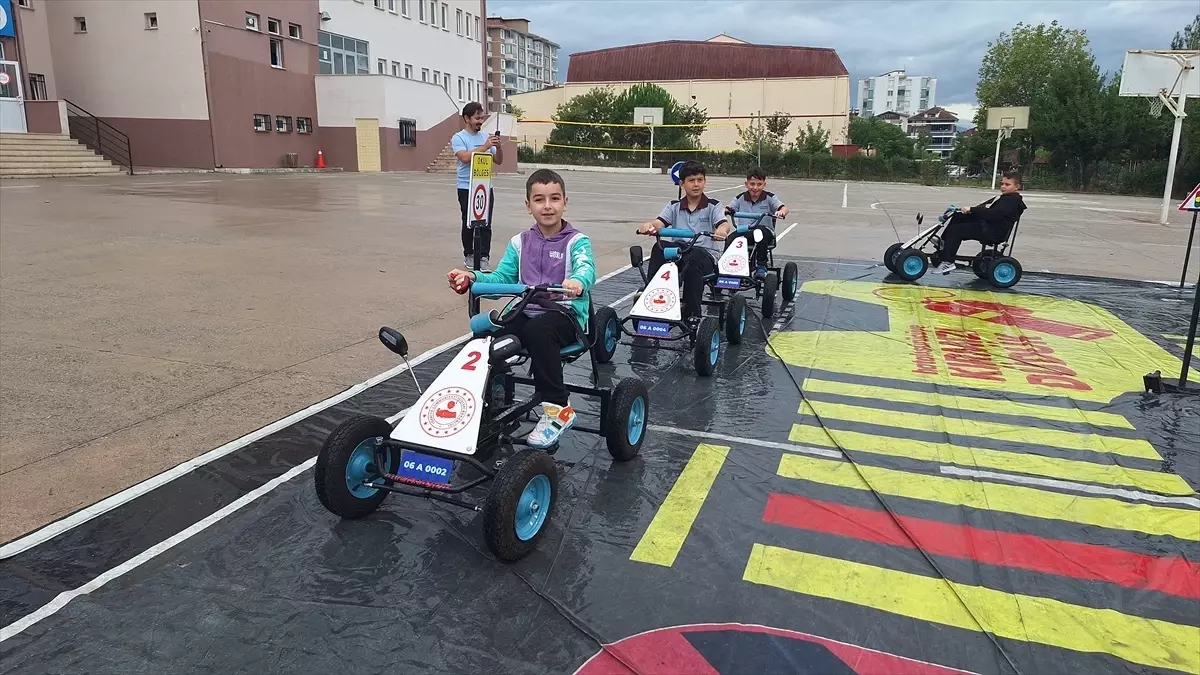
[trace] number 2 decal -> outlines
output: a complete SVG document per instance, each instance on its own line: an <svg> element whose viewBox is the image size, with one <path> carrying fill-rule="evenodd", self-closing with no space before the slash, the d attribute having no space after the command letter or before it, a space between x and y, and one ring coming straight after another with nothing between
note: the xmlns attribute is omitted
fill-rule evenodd
<svg viewBox="0 0 1200 675"><path fill-rule="evenodd" d="M463 364L462 369L465 370L472 371L476 370L475 364L480 360L482 356L480 352L476 351L473 351L468 354L468 360Z"/></svg>

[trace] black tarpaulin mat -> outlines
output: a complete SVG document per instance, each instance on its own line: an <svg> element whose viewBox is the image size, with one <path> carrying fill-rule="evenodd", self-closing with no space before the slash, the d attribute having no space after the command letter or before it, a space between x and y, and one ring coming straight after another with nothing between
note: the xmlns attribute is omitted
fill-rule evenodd
<svg viewBox="0 0 1200 675"><path fill-rule="evenodd" d="M606 377L640 375L650 387L652 428L639 458L615 465L597 438L570 434L559 453L562 492L549 530L535 552L514 566L497 563L484 552L476 516L450 506L393 496L368 520L341 522L318 505L307 471L209 528L0 644L0 672L451 672L716 673L817 672L1195 672L1200 669L1198 613L1200 403L1195 398L1138 394L1146 371L1178 369L1189 296L1164 287L1029 276L1011 293L996 293L962 275L896 285L876 266L801 262L802 292L768 345L751 320L742 346L726 346L714 378L698 378L688 355L623 345ZM290 430L246 448L257 464L221 464L210 483L221 497L205 503L200 482L178 504L164 491L157 508L207 513L313 455L322 436L355 407L386 416L411 403L414 395L399 378L311 419L302 435ZM108 569L172 528L162 518L128 511L116 543L105 544L101 522L73 549L52 541L2 564L6 611L17 617L36 604L9 593L21 576L26 594L43 598L95 576L80 552L101 552ZM609 302L634 288L633 272L604 283Z"/></svg>

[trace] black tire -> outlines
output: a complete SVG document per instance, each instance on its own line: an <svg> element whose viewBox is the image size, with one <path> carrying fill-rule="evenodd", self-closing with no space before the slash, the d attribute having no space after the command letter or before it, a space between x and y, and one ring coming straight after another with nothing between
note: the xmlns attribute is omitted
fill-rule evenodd
<svg viewBox="0 0 1200 675"><path fill-rule="evenodd" d="M798 265L792 261L784 265L782 279L782 295L784 303L789 303L793 301L798 290Z"/></svg>
<svg viewBox="0 0 1200 675"><path fill-rule="evenodd" d="M649 398L645 383L640 378L628 378L620 381L612 393L605 428L607 448L614 460L622 462L631 460L637 455L645 438L646 427L648 426Z"/></svg>
<svg viewBox="0 0 1200 675"><path fill-rule="evenodd" d="M897 242L888 247L888 248L885 252L883 260L885 265L888 270L894 273L896 272L896 267L893 259L903 246L903 243Z"/></svg>
<svg viewBox="0 0 1200 675"><path fill-rule="evenodd" d="M897 254L895 262L895 274L907 281L914 281L922 277L928 271L929 263L928 255L917 249L909 248L903 250Z"/></svg>
<svg viewBox="0 0 1200 675"><path fill-rule="evenodd" d="M378 437L389 437L393 426L384 419L372 416L360 415L351 418L339 425L326 439L318 455L314 468L314 483L318 499L326 509L344 519L357 519L374 512L389 494L384 490L377 490L367 496L354 495L347 484L347 466L359 445L365 441ZM400 450L390 449L388 458L390 466L386 467L386 472L394 473L400 465Z"/></svg>
<svg viewBox="0 0 1200 675"><path fill-rule="evenodd" d="M522 449L510 457L498 471L483 505L482 514L483 535L486 545L498 559L507 562L519 560L533 550L548 527L558 496L558 476L556 466L552 458L544 452L530 449ZM518 535L517 515L523 493L537 476L544 476L549 480L550 502L548 506L539 505L547 511L535 534L527 539L521 539Z"/></svg>
<svg viewBox="0 0 1200 675"><path fill-rule="evenodd" d="M762 316L765 318L772 318L775 312L775 301L778 290L779 282L779 276L774 272L769 272L763 282L762 305Z"/></svg>
<svg viewBox="0 0 1200 675"><path fill-rule="evenodd" d="M990 253L980 253L972 259L971 267L976 276L982 279L987 279L991 263L995 259L996 255Z"/></svg>
<svg viewBox="0 0 1200 675"><path fill-rule="evenodd" d="M727 341L731 344L741 344L744 333L747 309L747 304L745 298L739 295L732 295L727 303L725 317L725 332Z"/></svg>
<svg viewBox="0 0 1200 675"><path fill-rule="evenodd" d="M697 327L695 341L693 346L694 360L694 366L697 373L702 376L710 376L714 371L720 357L720 333L718 321L715 317L708 316L702 318ZM714 358L713 354L714 344L716 353Z"/></svg>
<svg viewBox="0 0 1200 675"><path fill-rule="evenodd" d="M987 280L994 286L998 288L1010 288L1020 281L1023 271L1019 262L1014 258L1006 256L999 256L992 259L988 267Z"/></svg>
<svg viewBox="0 0 1200 675"><path fill-rule="evenodd" d="M592 351L597 363L609 363L614 356L621 334L619 318L616 311L610 307L604 307L594 314L592 320L593 344ZM611 328L611 334L607 331Z"/></svg>

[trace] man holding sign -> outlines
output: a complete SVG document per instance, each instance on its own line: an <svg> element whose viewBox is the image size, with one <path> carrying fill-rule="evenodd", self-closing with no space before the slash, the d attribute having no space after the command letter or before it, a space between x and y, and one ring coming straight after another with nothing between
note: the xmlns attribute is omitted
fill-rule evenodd
<svg viewBox="0 0 1200 675"><path fill-rule="evenodd" d="M472 181L473 153L489 153L495 165L502 164L504 159L499 132L489 135L481 129L488 116L479 102L470 102L462 110L464 129L455 134L452 140L452 148L457 158L457 190L461 216L461 236L465 264L469 270L474 268L476 239L471 226L473 222L487 220L478 235L480 264L480 269L490 269L491 224L494 196L490 187L491 165L486 168L486 183L481 179L485 169L482 162L475 168L476 180ZM486 219L480 209L478 215L472 213L486 201ZM477 188L484 184L480 195L471 194L473 181Z"/></svg>

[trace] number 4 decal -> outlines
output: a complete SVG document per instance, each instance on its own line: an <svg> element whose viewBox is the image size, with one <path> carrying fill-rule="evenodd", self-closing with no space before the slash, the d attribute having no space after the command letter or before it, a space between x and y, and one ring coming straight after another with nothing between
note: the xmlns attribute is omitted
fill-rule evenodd
<svg viewBox="0 0 1200 675"><path fill-rule="evenodd" d="M660 276L661 279L666 280L670 280L670 270L665 270Z"/></svg>

